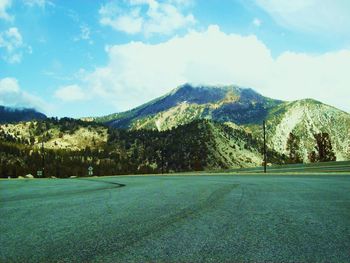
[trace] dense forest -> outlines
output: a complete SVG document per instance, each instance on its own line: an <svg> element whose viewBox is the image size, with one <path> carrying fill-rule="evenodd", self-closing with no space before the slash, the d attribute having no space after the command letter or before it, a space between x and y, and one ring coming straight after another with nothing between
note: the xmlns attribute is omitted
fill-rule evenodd
<svg viewBox="0 0 350 263"><path fill-rule="evenodd" d="M126 130L107 127L101 124L66 118L60 119L52 118L29 124L27 137L12 135L0 128L0 177L16 177L31 174L38 178L37 171L44 171L41 176L63 178L74 176L89 176L88 167L93 167L93 175L97 176L127 174L168 173L190 171L195 171L232 168L232 165L243 167L242 160L234 160L235 156L231 152L255 152L256 156L261 156L262 142L253 138L251 134L239 129L233 129L227 125L206 120L198 120L166 131L138 130ZM75 132L83 127L90 130L99 131L95 134L102 134L101 128L107 131L107 141L97 144L94 136L92 141L83 148L76 150L58 148L50 150L44 146L52 139L52 130L56 130L56 136L61 137ZM295 135L291 134L286 148L290 152L289 157L268 149L268 162L275 164L301 162L298 152L299 148L298 144L299 140ZM334 160L334 154L328 152L332 152L331 143L327 134L315 135L316 142L315 151L311 153L310 161L323 161L327 159ZM261 165L261 162L254 165Z"/></svg>
<svg viewBox="0 0 350 263"><path fill-rule="evenodd" d="M206 122L197 122L180 129L175 129L167 132L147 131L131 131L112 129L108 129L108 140L106 144L94 149L90 147L78 151L74 151L59 149L45 149L32 147L32 140L21 141L8 135L0 143L1 150L0 161L1 162L0 171L2 177L15 177L29 173L36 176L36 171L45 168L44 176L66 177L73 176L86 176L88 172L87 168L91 165L94 169L94 175L98 176L103 175L119 174L142 173L155 173L181 171L203 170L207 164L208 150L207 144L201 142L210 141L210 136L204 126ZM61 127L62 132L67 131L71 132L83 123L69 122L63 120ZM42 138L44 145L47 138L45 132ZM38 126L52 125L55 121L48 124ZM218 166L224 165L219 163Z"/></svg>
<svg viewBox="0 0 350 263"><path fill-rule="evenodd" d="M43 120L47 118L45 114L39 112L34 109L26 108L18 108L20 109L15 108L2 106L0 104L0 116L1 116L0 120L0 124L4 123L15 122L24 121L35 120L33 119L39 120Z"/></svg>

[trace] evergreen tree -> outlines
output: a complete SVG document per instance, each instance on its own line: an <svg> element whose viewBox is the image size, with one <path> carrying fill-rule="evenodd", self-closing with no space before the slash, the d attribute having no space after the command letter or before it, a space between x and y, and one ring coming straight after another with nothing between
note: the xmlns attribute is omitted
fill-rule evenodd
<svg viewBox="0 0 350 263"><path fill-rule="evenodd" d="M287 160L291 163L301 163L302 161L299 151L300 147L300 138L292 133L289 133L289 136L287 141L287 145L286 147L289 152L289 160Z"/></svg>
<svg viewBox="0 0 350 263"><path fill-rule="evenodd" d="M315 151L311 151L308 156L309 161L312 163L316 162L316 152Z"/></svg>
<svg viewBox="0 0 350 263"><path fill-rule="evenodd" d="M336 161L336 157L332 147L332 145L330 137L328 133L317 133L319 134L314 134L314 135L316 142L316 147L315 145L316 153L316 160L320 162L332 161Z"/></svg>

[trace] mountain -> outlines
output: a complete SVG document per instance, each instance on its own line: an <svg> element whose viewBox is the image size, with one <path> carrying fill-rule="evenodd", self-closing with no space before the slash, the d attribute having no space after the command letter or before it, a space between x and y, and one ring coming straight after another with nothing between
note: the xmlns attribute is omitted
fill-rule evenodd
<svg viewBox="0 0 350 263"><path fill-rule="evenodd" d="M268 145L279 153L287 154L286 146L289 133L292 133L300 138L300 154L304 161L308 161L308 155L315 147L315 141L314 134L325 133L329 134L337 160L350 160L350 114L315 100L309 99L295 101L283 103L271 111L267 119L268 130Z"/></svg>
<svg viewBox="0 0 350 263"><path fill-rule="evenodd" d="M10 107L0 106L0 123L8 123L24 121L37 120L42 120L47 118L48 117L44 114L39 112L34 109L26 108L16 108Z"/></svg>
<svg viewBox="0 0 350 263"><path fill-rule="evenodd" d="M262 165L262 121L266 120L268 162L274 164L291 162L292 158L288 158L290 152L287 146L289 137L293 137L299 147L295 150L304 162L309 162L309 157L316 148L316 138L322 133L332 145L332 149L338 161L350 159L350 114L312 99L306 99L288 102L267 98L250 89L245 89L235 86L212 87L208 86L193 86L186 84L161 97L127 112L109 115L101 118L90 118L86 121L67 118L47 118L43 120L34 120L25 122L0 124L0 177L23 175L29 173L35 174L42 165L42 141L44 142L46 167L46 176L66 177L71 176L86 176L89 165L95 166L95 175L173 172L221 169L258 166Z"/></svg>
<svg viewBox="0 0 350 263"><path fill-rule="evenodd" d="M194 86L186 83L163 96L131 110L94 119L99 122L103 122L112 127L135 130L143 129L164 131L200 119L206 119L239 127L260 140L262 139L261 125L263 120L267 120L267 141L270 148L282 154L287 154L287 142L290 132L300 138L300 155L304 161L308 161L308 156L314 149L316 144L314 135L323 132L329 134L337 160L350 160L350 114L312 99L307 99L288 102L265 97L251 89L242 88L237 86Z"/></svg>
<svg viewBox="0 0 350 263"><path fill-rule="evenodd" d="M179 125L188 123L196 119L210 119L215 121L224 122L230 121L238 124L257 123L267 116L269 109L283 102L282 101L270 99L259 94L251 89L246 89L235 86L193 86L189 84L185 84L175 89L166 95L126 112L108 115L103 117L94 118L94 121L107 123L110 126L118 128L139 129L143 128L148 129L166 130Z"/></svg>

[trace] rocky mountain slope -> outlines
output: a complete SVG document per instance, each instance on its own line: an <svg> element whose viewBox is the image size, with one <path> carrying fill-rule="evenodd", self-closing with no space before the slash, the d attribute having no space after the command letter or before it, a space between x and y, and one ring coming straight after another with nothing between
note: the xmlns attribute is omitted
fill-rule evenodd
<svg viewBox="0 0 350 263"><path fill-rule="evenodd" d="M34 109L24 108L14 108L10 107L0 106L0 124L3 123L10 123L23 121L38 120L42 120L47 118L45 114L39 112Z"/></svg>
<svg viewBox="0 0 350 263"><path fill-rule="evenodd" d="M216 121L225 122L230 121L237 124L256 123L267 116L269 109L283 102L275 100L263 96L251 89L246 89L235 86L193 86L189 84L185 84L175 89L166 95L126 112L119 113L93 119L94 121L106 123L112 127L121 128L139 129L143 128L161 130L169 129L179 125L188 123L196 119L210 119Z"/></svg>
<svg viewBox="0 0 350 263"><path fill-rule="evenodd" d="M59 120L53 118L40 121L30 121L15 123L9 123L0 125L0 140L19 144L30 145L34 148L40 148L43 140L45 143L45 148L53 149L81 150L85 149L86 147L95 148L99 147L107 142L107 132L108 128L104 126L89 122L85 122L77 120L66 118Z"/></svg>
<svg viewBox="0 0 350 263"><path fill-rule="evenodd" d="M93 119L96 121L103 122L113 127L124 128L135 130L145 129L163 131L200 119L212 120L230 125L237 125L246 131L252 133L255 138L261 139L261 125L263 120L267 120L268 146L281 154L287 154L286 143L291 132L300 138L300 154L304 161L308 161L308 156L315 146L314 134L322 132L328 133L333 144L337 160L350 160L350 114L311 99L307 99L291 102L285 102L265 97L251 89L246 89L235 86L193 86L189 84L184 84L164 96L129 111Z"/></svg>
<svg viewBox="0 0 350 263"><path fill-rule="evenodd" d="M300 138L300 153L305 162L308 160L308 154L315 148L315 140L314 135L322 132L329 134L336 157L338 161L350 159L350 114L339 110L333 107L311 99L306 99L287 103L280 105L270 113L267 119L268 131L268 143L270 147L281 153L287 153L286 146L289 133L293 133Z"/></svg>

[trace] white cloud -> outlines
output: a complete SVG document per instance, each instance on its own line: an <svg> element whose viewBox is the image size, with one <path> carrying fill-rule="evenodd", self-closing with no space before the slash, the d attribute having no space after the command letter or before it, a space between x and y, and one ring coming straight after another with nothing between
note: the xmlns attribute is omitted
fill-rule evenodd
<svg viewBox="0 0 350 263"><path fill-rule="evenodd" d="M0 105L15 107L20 107L35 108L41 111L45 111L50 107L39 98L22 90L19 85L17 79L8 77L6 78L0 79Z"/></svg>
<svg viewBox="0 0 350 263"><path fill-rule="evenodd" d="M11 22L14 20L14 16L9 14L7 10L11 7L12 3L12 0L0 0L0 19ZM47 6L54 6L53 2L49 0L22 0L21 2L30 7L32 7L37 6L41 8L45 8Z"/></svg>
<svg viewBox="0 0 350 263"><path fill-rule="evenodd" d="M47 6L54 6L53 2L52 2L48 0L24 0L24 4L25 4L31 7L37 6L41 8L45 8Z"/></svg>
<svg viewBox="0 0 350 263"><path fill-rule="evenodd" d="M119 110L125 110L162 95L179 85L187 82L201 84L235 84L256 89L264 95L279 99L292 100L311 97L341 108L350 111L350 105L348 101L350 97L350 75L347 71L350 67L350 50L345 50L318 55L313 55L289 52L285 52L276 58L272 57L269 49L259 40L254 36L244 36L223 33L217 26L210 26L205 32L191 32L183 37L176 37L168 41L154 45L137 42L121 45L115 45L108 48L109 61L106 66L98 68L93 72L81 74L81 86L92 96L103 97L107 102L114 103Z"/></svg>
<svg viewBox="0 0 350 263"><path fill-rule="evenodd" d="M76 41L83 40L88 41L89 44L93 44L93 41L90 36L91 32L90 28L87 25L83 24L80 27L80 34L72 40Z"/></svg>
<svg viewBox="0 0 350 263"><path fill-rule="evenodd" d="M88 99L88 97L86 93L77 85L67 85L69 86L64 86L57 89L55 93L55 97L59 98L60 100L67 101L71 101L69 102L75 101L79 101Z"/></svg>
<svg viewBox="0 0 350 263"><path fill-rule="evenodd" d="M287 0L256 0L257 5L269 13L276 22L285 27L324 35L325 34L350 34L350 1L346 0L295 0L291 1Z"/></svg>
<svg viewBox="0 0 350 263"><path fill-rule="evenodd" d="M2 50L1 55L2 59L3 59L9 63L17 63L21 62L23 53L32 53L32 48L24 43L22 37L17 27L12 27L7 30L8 31L0 32L0 50Z"/></svg>
<svg viewBox="0 0 350 263"><path fill-rule="evenodd" d="M186 7L193 6L195 2L195 0L169 0L170 3L173 4L183 7Z"/></svg>
<svg viewBox="0 0 350 263"><path fill-rule="evenodd" d="M125 32L129 34L133 34L141 32L142 29L143 19L141 18L139 13L140 11L139 9L135 9L130 11L126 14L121 14L121 10L120 12L112 1L101 8L99 12L101 17L99 22L103 25L110 26L116 30Z"/></svg>
<svg viewBox="0 0 350 263"><path fill-rule="evenodd" d="M12 78L2 78L4 79L0 79L0 94L11 93L18 93L20 90L17 79Z"/></svg>
<svg viewBox="0 0 350 263"><path fill-rule="evenodd" d="M100 23L103 25L110 26L116 30L131 34L143 33L147 36L154 34L170 34L180 29L192 26L196 22L194 17L191 13L186 15L182 13L181 7L188 6L189 1L183 0L175 0L162 1L162 2L154 0L128 0L128 6L126 9L121 7L114 1L102 6L99 11L100 17ZM146 8L146 12L142 10Z"/></svg>
<svg viewBox="0 0 350 263"><path fill-rule="evenodd" d="M85 25L82 25L81 28L81 39L85 40L89 40L90 38L90 28Z"/></svg>
<svg viewBox="0 0 350 263"><path fill-rule="evenodd" d="M314 98L342 109L350 112L350 106L349 102L350 94L350 76L347 71L350 67L350 50L341 50L339 51L326 53L321 55L313 55L291 52L286 52L280 55L275 61L268 79L266 85L262 85L266 94L279 98L286 99Z"/></svg>
<svg viewBox="0 0 350 263"><path fill-rule="evenodd" d="M262 21L260 19L256 18L254 18L252 22L253 25L257 27L260 27L262 23Z"/></svg>
<svg viewBox="0 0 350 263"><path fill-rule="evenodd" d="M0 19L6 20L7 21L11 21L13 20L13 16L10 15L7 11L8 8L11 7L12 1L10 0L0 0Z"/></svg>

